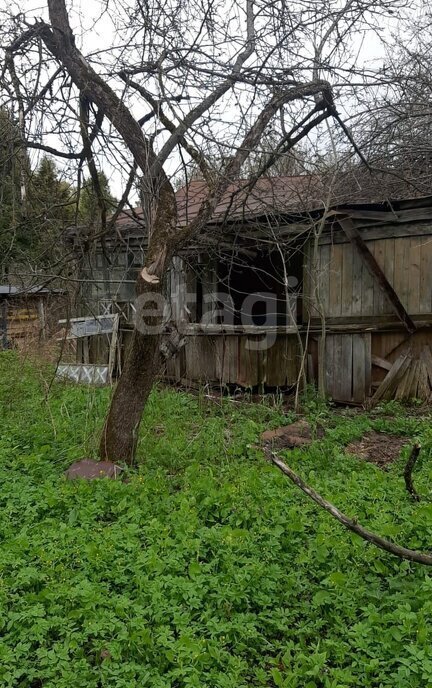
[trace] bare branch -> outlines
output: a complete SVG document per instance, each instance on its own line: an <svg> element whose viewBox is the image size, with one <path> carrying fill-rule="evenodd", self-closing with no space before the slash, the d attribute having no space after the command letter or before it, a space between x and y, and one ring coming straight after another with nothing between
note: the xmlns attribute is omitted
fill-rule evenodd
<svg viewBox="0 0 432 688"><path fill-rule="evenodd" d="M271 453L271 460L284 474L312 500L329 513L339 522L349 530L355 533L365 540L397 557L418 563L428 566L432 566L432 556L410 549L395 544L361 526L356 520L350 518L344 514L332 504L326 500L317 492L303 481L295 472L273 453Z"/></svg>
<svg viewBox="0 0 432 688"><path fill-rule="evenodd" d="M414 486L412 475L413 471L421 450L421 445L417 443L413 447L404 469L404 477L406 488L409 493L414 501L420 501L420 497L416 490Z"/></svg>

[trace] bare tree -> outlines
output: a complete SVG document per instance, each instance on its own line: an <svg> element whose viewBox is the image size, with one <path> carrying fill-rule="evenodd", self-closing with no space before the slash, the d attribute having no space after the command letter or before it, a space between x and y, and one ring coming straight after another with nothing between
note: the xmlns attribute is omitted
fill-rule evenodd
<svg viewBox="0 0 432 688"><path fill-rule="evenodd" d="M3 13L4 66L1 76L4 103L12 107L18 118L23 148L51 153L74 169L79 183L82 168L86 164L97 191L97 172L106 162L123 172L125 188L116 216L127 200L137 168L140 173L144 216L148 238L147 256L136 285L141 311L123 371L114 393L101 440L101 457L133 462L142 411L160 369L161 314L156 307L163 292L164 277L174 255L207 224L231 181L237 177L270 128L274 149L253 172L256 179L299 142L319 130L320 124L331 116L341 123L335 104L345 99L352 104L358 82L374 79L374 73L355 60L360 48L352 36L366 31L389 12L394 13L403 3L398 0L298 0L294 2L259 0L153 0L122 3L108 2L91 24L71 10L68 14L65 0L48 0L46 18ZM182 158L194 162L207 182L208 192L195 218L185 226L179 226L172 179ZM102 236L111 224L103 198L99 199ZM217 170L211 160L224 160ZM99 37L107 34L106 45ZM147 313L152 302L155 312Z"/></svg>
<svg viewBox="0 0 432 688"><path fill-rule="evenodd" d="M387 178L387 184L394 193L413 195L430 193L432 170L432 149L431 145L432 123L431 97L432 93L431 69L432 65L430 56L432 43L430 8L426 4L408 30L398 32L395 37L393 50L389 50L382 68L383 76L386 80L385 92L370 107L371 116L363 131L365 147L371 165L380 169Z"/></svg>

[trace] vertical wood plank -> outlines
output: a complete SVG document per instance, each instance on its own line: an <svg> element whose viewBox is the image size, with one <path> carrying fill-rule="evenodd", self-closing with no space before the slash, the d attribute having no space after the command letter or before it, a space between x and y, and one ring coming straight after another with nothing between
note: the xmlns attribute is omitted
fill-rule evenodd
<svg viewBox="0 0 432 688"><path fill-rule="evenodd" d="M291 335L286 336L286 377L286 384L293 385L297 383L300 367L301 360L300 359L300 353L298 341L296 335Z"/></svg>
<svg viewBox="0 0 432 688"><path fill-rule="evenodd" d="M363 335L365 344L365 397L369 397L371 393L372 371L372 338L371 333L366 333Z"/></svg>
<svg viewBox="0 0 432 688"><path fill-rule="evenodd" d="M224 342L226 337L218 336L214 336L215 363L216 379L221 385L223 378L223 371L225 352L225 346Z"/></svg>
<svg viewBox="0 0 432 688"><path fill-rule="evenodd" d="M342 339L343 335L334 335L334 348L333 371L333 391L334 393L333 398L336 400L340 400L341 391L342 385L342 379L343 373L341 364L342 354Z"/></svg>
<svg viewBox="0 0 432 688"><path fill-rule="evenodd" d="M361 284L361 316L372 316L374 312L374 281L373 277L362 261ZM371 248L370 242L367 243L368 248Z"/></svg>
<svg viewBox="0 0 432 688"><path fill-rule="evenodd" d="M328 316L329 312L329 297L330 275L331 248L330 244L319 246L320 256L319 264L320 268L319 295L322 305L324 316Z"/></svg>
<svg viewBox="0 0 432 688"><path fill-rule="evenodd" d="M319 361L319 366L325 365L326 393L329 397L333 397L334 387L334 377L333 373L334 363L334 335L327 335L325 343L325 361Z"/></svg>
<svg viewBox="0 0 432 688"><path fill-rule="evenodd" d="M369 332L364 334L355 334L352 336L353 344L353 397L353 401L357 403L363 403L370 393L372 364L371 361L371 336Z"/></svg>
<svg viewBox="0 0 432 688"><path fill-rule="evenodd" d="M408 304L408 314L418 314L420 311L420 273L421 251L421 237L410 237L409 283Z"/></svg>
<svg viewBox="0 0 432 688"><path fill-rule="evenodd" d="M314 306L312 298L311 277L311 271L312 251L311 242L309 241L305 243L303 250L303 264L302 275L303 279L302 310L302 318L303 322L307 322L314 312Z"/></svg>
<svg viewBox="0 0 432 688"><path fill-rule="evenodd" d="M352 303L353 281L353 257L354 247L350 242L346 244L343 244L342 261L341 311L341 315L344 317L350 317L352 314Z"/></svg>
<svg viewBox="0 0 432 688"><path fill-rule="evenodd" d="M339 400L348 402L352 400L353 359L353 335L349 335L340 335L341 339L341 356L339 366L340 373L339 376L340 383L339 384Z"/></svg>
<svg viewBox="0 0 432 688"><path fill-rule="evenodd" d="M268 353L272 347L268 348L263 348L257 351L257 379L258 383L262 386L268 384L267 374L268 364Z"/></svg>
<svg viewBox="0 0 432 688"><path fill-rule="evenodd" d="M329 277L330 281L329 296L329 317L340 317L342 305L341 298L341 285L342 267L343 245L339 244L331 245L330 257L331 256Z"/></svg>
<svg viewBox="0 0 432 688"><path fill-rule="evenodd" d="M213 381L217 379L216 371L215 350L214 338L207 336L202 336L198 335L192 338L195 339L195 375L201 380L205 382ZM190 365L194 365L191 360Z"/></svg>
<svg viewBox="0 0 432 688"><path fill-rule="evenodd" d="M357 315L362 316L362 280L363 274L362 270L363 264L361 257L357 251L353 251L352 280L352 292L351 296L352 302L351 312L353 316Z"/></svg>
<svg viewBox="0 0 432 688"><path fill-rule="evenodd" d="M361 403L364 401L366 394L366 376L365 353L365 340L363 334L355 334L352 339L353 373L353 392L352 397L354 402Z"/></svg>
<svg viewBox="0 0 432 688"><path fill-rule="evenodd" d="M244 387L252 387L256 385L260 382L258 372L258 354L257 350L250 348L249 343L255 339L246 335L242 335L238 337L239 354L239 359L237 380L238 384Z"/></svg>
<svg viewBox="0 0 432 688"><path fill-rule="evenodd" d="M228 384L237 384L238 380L239 349L239 336L231 335L222 337L224 344L223 366L222 373L222 383Z"/></svg>
<svg viewBox="0 0 432 688"><path fill-rule="evenodd" d="M409 292L409 276L411 264L410 237L402 238L403 244L403 258L402 275L403 279L402 292L402 296L401 300L406 309L408 308Z"/></svg>
<svg viewBox="0 0 432 688"><path fill-rule="evenodd" d="M87 365L90 361L89 348L89 337L85 336L87 337L83 337L83 363Z"/></svg>
<svg viewBox="0 0 432 688"><path fill-rule="evenodd" d="M384 273L390 285L394 288L394 255L395 245L394 238L385 239L384 266ZM384 297L383 303L382 314L392 314L393 312L392 306L388 299Z"/></svg>
<svg viewBox="0 0 432 688"><path fill-rule="evenodd" d="M386 240L377 240L372 243L370 248L377 262L382 270L384 271L385 267L385 246ZM374 315L379 315L383 313L385 296L377 283L375 281L374 286L374 300L373 311Z"/></svg>
<svg viewBox="0 0 432 688"><path fill-rule="evenodd" d="M420 273L420 285L419 308L419 313L424 314L432 313L432 237L424 237L421 248Z"/></svg>
<svg viewBox="0 0 432 688"><path fill-rule="evenodd" d="M266 351L266 381L269 386L284 386L286 382L287 354L287 335L283 334L284 335L278 335L274 344Z"/></svg>
<svg viewBox="0 0 432 688"><path fill-rule="evenodd" d="M399 237L395 238L394 255L394 289L402 303L406 308L406 296L404 288L404 239Z"/></svg>

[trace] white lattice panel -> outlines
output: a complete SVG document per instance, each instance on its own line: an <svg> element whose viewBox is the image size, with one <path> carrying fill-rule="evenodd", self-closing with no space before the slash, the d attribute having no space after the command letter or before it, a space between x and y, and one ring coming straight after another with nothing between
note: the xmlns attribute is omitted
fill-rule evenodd
<svg viewBox="0 0 432 688"><path fill-rule="evenodd" d="M59 364L55 376L69 379L77 383L96 385L105 385L110 382L109 375L109 369L107 365L82 364L83 365L69 364Z"/></svg>

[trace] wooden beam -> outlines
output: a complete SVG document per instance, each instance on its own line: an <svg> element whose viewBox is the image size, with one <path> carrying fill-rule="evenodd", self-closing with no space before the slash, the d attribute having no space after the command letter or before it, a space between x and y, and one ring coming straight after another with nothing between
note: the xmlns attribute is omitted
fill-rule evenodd
<svg viewBox="0 0 432 688"><path fill-rule="evenodd" d="M379 239L424 236L430 237L432 234L432 224L424 225L397 224L379 223L366 223L356 220L355 225L360 232L362 237L365 241L370 241ZM335 230L331 231L327 231L320 236L319 245L339 244L347 243L348 240L344 232L340 230Z"/></svg>
<svg viewBox="0 0 432 688"><path fill-rule="evenodd" d="M351 218L394 223L401 222L401 223L417 221L426 221L432 219L432 207L427 207L425 208L409 209L393 212L361 209L357 208L347 209L347 212Z"/></svg>
<svg viewBox="0 0 432 688"><path fill-rule="evenodd" d="M368 270L371 274L380 288L391 304L396 314L406 328L408 332L412 333L416 331L416 326L404 307L392 286L388 281L384 273L355 226L350 217L342 216L342 217L335 213L338 221L345 233L347 237L356 249Z"/></svg>
<svg viewBox="0 0 432 688"><path fill-rule="evenodd" d="M372 354L371 359L372 364L376 366L384 369L388 371L392 368L393 364L390 362L382 358Z"/></svg>

